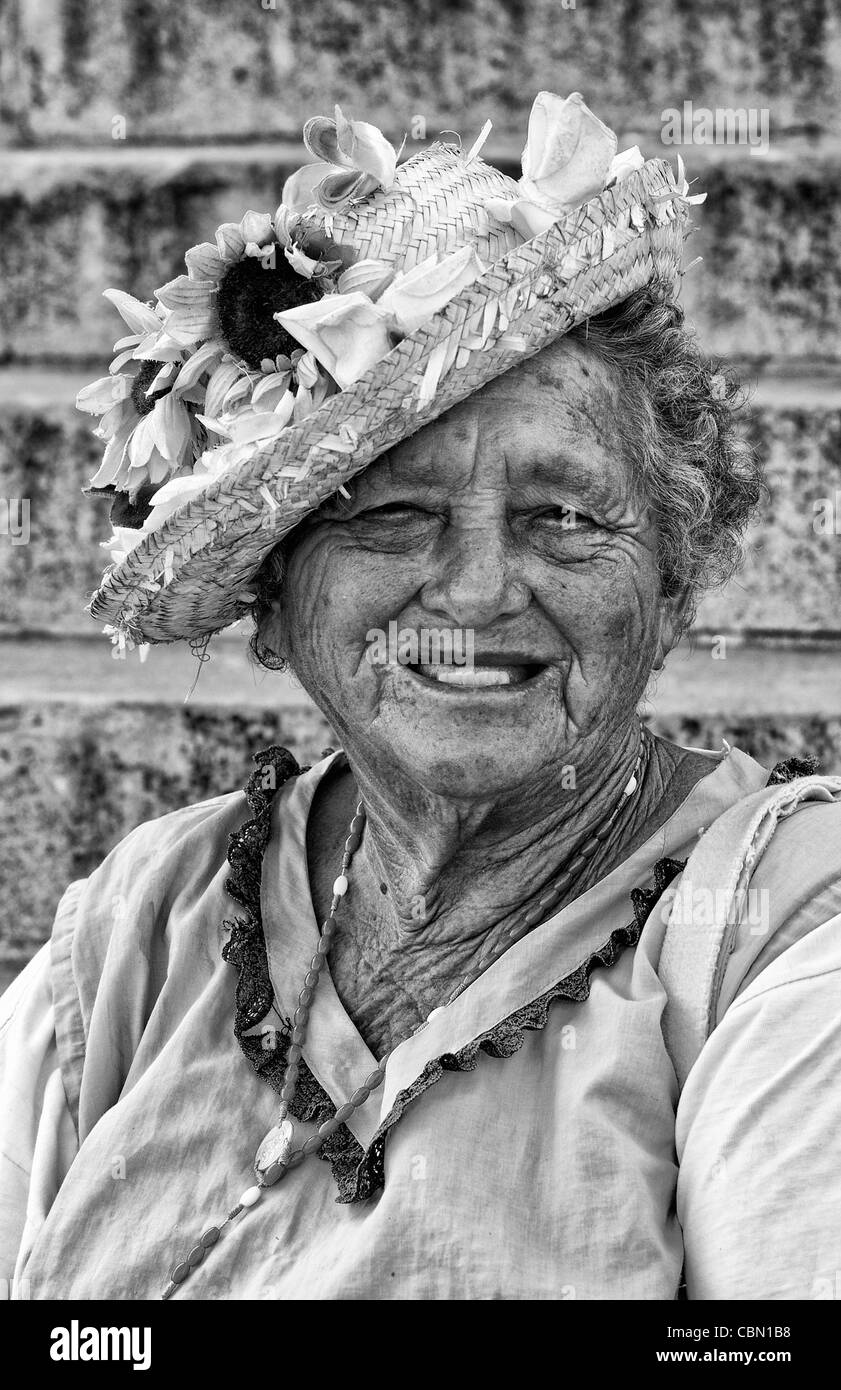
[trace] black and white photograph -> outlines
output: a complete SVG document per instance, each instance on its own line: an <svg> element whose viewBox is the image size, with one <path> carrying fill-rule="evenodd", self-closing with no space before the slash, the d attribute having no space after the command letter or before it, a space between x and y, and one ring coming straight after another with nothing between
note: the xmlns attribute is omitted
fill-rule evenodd
<svg viewBox="0 0 841 1390"><path fill-rule="evenodd" d="M0 1295L19 1304L54 1303L37 1353L47 1365L116 1361L161 1371L178 1304L282 1301L618 1303L657 1305L632 1365L790 1363L807 1306L841 1299L841 5L838 0L2 0L0 5ZM601 1313L571 1312L568 1335L603 1336Z"/></svg>

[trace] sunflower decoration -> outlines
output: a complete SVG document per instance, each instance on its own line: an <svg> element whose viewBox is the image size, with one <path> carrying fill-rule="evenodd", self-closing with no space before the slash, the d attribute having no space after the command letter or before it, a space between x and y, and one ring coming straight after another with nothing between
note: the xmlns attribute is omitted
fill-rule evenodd
<svg viewBox="0 0 841 1390"><path fill-rule="evenodd" d="M219 226L214 241L193 246L185 255L186 271L158 289L148 304L118 289L104 291L130 332L118 341L108 375L86 386L76 398L77 409L101 417L94 433L106 442L102 464L85 491L111 497L114 534L106 543L116 563L175 507L192 498L255 441L267 440L314 409L340 385L324 366L277 319L278 314L310 305L342 289L342 256L332 259L322 237L314 255L307 253L305 212L313 206L333 211L393 182L397 155L390 143L371 125L347 120L337 106L335 121L320 117L307 123L304 142L319 162L305 166L289 179L276 214L249 210L239 222ZM366 279L362 265L356 271L356 284L382 277L382 266Z"/></svg>
<svg viewBox="0 0 841 1390"><path fill-rule="evenodd" d="M273 318L274 313L318 300L327 289L335 264L305 255L293 238L294 220L282 204L275 215L248 211L239 224L225 224L217 230L215 241L190 248L185 257L187 272L157 290L153 304L114 289L104 292L131 332L117 342L109 375L82 389L76 400L78 409L102 416L95 433L107 442L103 460L87 491L113 496L111 519L117 527L141 528L152 509L152 497L170 480L190 474L208 447L235 441L241 427L251 438L268 437L282 427L276 408L283 402L284 425L292 415L297 389L300 407L313 407L329 392L328 380L310 364L305 364L298 384L298 368L304 351Z"/></svg>

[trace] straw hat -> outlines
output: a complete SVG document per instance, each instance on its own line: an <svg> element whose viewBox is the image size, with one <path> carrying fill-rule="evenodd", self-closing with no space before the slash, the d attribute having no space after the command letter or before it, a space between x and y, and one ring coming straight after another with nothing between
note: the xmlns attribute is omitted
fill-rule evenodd
<svg viewBox="0 0 841 1390"><path fill-rule="evenodd" d="M103 415L99 433L110 442L90 490L113 498L113 559L89 605L93 617L106 620L118 656L135 645L184 639L198 642L245 615L253 599L248 587L263 560L284 535L382 453L561 335L657 278L677 284L691 201L680 161L676 175L664 160L643 161L636 147L617 156L615 138L576 94L566 100L541 92L532 110L519 183L486 164L477 153L490 124L471 150L441 140L397 166L395 152L378 131L362 122L316 118L305 126L305 144L320 158L291 177L276 215L250 213L186 255L188 273L156 292L157 304L144 304L116 291L106 292L132 330L107 376L79 394L79 407Z"/></svg>

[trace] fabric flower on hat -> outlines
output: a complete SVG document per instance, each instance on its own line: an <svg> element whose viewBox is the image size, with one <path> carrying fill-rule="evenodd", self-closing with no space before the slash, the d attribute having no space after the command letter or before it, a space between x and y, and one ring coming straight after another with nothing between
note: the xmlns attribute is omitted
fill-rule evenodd
<svg viewBox="0 0 841 1390"><path fill-rule="evenodd" d="M645 162L644 157L638 146L634 145L616 155L610 166L605 186L607 188L621 181L629 175L642 167Z"/></svg>
<svg viewBox="0 0 841 1390"><path fill-rule="evenodd" d="M133 332L115 344L118 355L111 364L110 375L85 386L75 399L78 410L102 416L94 434L107 441L102 464L90 484L92 490L109 489L125 491L133 498L146 483L161 484L201 450L204 434L190 409L190 383L177 384L185 352L167 333L159 311L122 292L109 289L104 296L112 302Z"/></svg>
<svg viewBox="0 0 841 1390"><path fill-rule="evenodd" d="M315 117L306 122L303 132L304 144L318 162L303 167L290 177L284 186L282 202L298 213L315 204L328 212L336 212L349 203L363 198L378 188L388 190L394 182L398 153L378 129L369 123L347 119L336 104L334 119Z"/></svg>
<svg viewBox="0 0 841 1390"><path fill-rule="evenodd" d="M162 484L195 464L207 446L207 433L197 413L202 406L208 416L232 415L238 407L247 409L254 390L274 387L279 369L285 390L290 386L301 347L273 320L275 309L317 300L323 292L321 281L340 267L320 257L310 257L297 240L298 218L281 204L274 215L249 210L239 222L220 225L213 240L190 248L185 255L187 271L158 289L154 306L116 289L105 292L132 332L117 342L109 375L84 388L77 397L77 408L102 417L95 433L107 441L102 464L90 484L90 491L124 494L132 505L140 493ZM300 393L299 412L313 402L312 384ZM120 503L118 517L127 509Z"/></svg>
<svg viewBox="0 0 841 1390"><path fill-rule="evenodd" d="M321 302L280 313L278 319L317 359L344 390L386 355L400 338L412 333L483 273L484 267L473 247L467 246L441 258L437 253L408 272L396 276L376 298L360 290L327 296Z"/></svg>
<svg viewBox="0 0 841 1390"><path fill-rule="evenodd" d="M112 530L112 534L107 540L100 542L100 547L109 550L111 562L115 564L120 564L132 550L136 548L143 538L144 532L139 528L115 526Z"/></svg>
<svg viewBox="0 0 841 1390"><path fill-rule="evenodd" d="M143 535L156 530L165 519L180 507L202 494L231 464L232 460L229 454L222 450L215 450L207 453L199 460L191 473L172 479L155 492L151 499L152 510L143 527Z"/></svg>
<svg viewBox="0 0 841 1390"><path fill-rule="evenodd" d="M278 307L308 302L321 296L318 278L331 268L306 254L296 241L297 220L283 203L274 215L249 209L239 223L224 223L216 230L215 243L205 242L191 248L184 255L188 274L178 276L155 292L162 307L167 331L176 342L190 346L217 336L255 370L262 359L290 349L270 317Z"/></svg>
<svg viewBox="0 0 841 1390"><path fill-rule="evenodd" d="M530 113L527 140L522 156L522 175L518 185L523 197L511 200L493 198L486 202L487 211L501 222L511 223L526 240L546 231L564 214L601 192L612 177L623 177L637 165L634 154L620 166L616 165L617 137L587 106L580 93L575 92L565 99L548 92L541 92L535 99Z"/></svg>

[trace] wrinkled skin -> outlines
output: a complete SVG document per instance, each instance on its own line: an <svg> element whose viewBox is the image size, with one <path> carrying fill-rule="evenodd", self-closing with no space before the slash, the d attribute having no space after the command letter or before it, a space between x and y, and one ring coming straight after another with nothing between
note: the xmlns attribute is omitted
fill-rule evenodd
<svg viewBox="0 0 841 1390"><path fill-rule="evenodd" d="M618 443L619 379L581 344L562 340L407 439L350 483L351 500L332 499L296 534L281 595L262 635L280 652L341 737L351 768L316 800L310 835L310 872L316 910L324 912L355 799L362 797L369 815L363 845L355 859L331 966L341 996L361 1030L378 1049L405 1036L477 961L489 959L512 913L552 881L618 802L636 759L639 737L636 709L652 670L661 665L679 630L680 604L661 595L656 532ZM477 667L485 654L509 653L542 669L536 678L499 690L454 691L398 665L370 664L367 634L394 621L401 628L472 629ZM575 896L652 832L711 764L670 745L656 743L641 791L569 896Z"/></svg>

